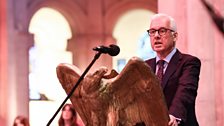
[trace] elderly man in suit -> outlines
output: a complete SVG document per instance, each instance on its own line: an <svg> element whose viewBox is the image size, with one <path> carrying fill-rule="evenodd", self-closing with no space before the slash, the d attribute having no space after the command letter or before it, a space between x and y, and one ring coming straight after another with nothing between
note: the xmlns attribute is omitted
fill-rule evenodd
<svg viewBox="0 0 224 126"><path fill-rule="evenodd" d="M201 64L200 60L196 57L188 54L184 54L179 51L175 46L178 36L175 20L171 17L165 14L155 14L152 18L149 30L147 30L150 37L152 49L156 52L157 56L154 58L145 61L148 63L160 80L163 91L169 112L170 120L168 126L199 126L196 118L195 109L195 102L197 94L198 84Z"/></svg>

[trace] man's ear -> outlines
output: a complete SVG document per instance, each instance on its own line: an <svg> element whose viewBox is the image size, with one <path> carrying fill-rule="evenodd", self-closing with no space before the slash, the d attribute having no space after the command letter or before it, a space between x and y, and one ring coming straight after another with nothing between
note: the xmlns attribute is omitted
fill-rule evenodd
<svg viewBox="0 0 224 126"><path fill-rule="evenodd" d="M174 41L177 41L178 39L178 33L177 32L173 32Z"/></svg>

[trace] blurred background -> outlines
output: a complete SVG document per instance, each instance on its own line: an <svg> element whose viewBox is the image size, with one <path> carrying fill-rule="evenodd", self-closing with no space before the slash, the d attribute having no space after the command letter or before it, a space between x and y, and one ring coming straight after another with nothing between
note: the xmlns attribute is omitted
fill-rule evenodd
<svg viewBox="0 0 224 126"><path fill-rule="evenodd" d="M107 46L111 44L115 44L119 46L121 50L120 55L113 57L106 55L102 55L88 72L93 72L102 65L120 72L131 57L137 56L145 60L155 56L155 52L152 51L149 38L146 30L148 30L151 16L156 13L165 13L172 16L177 22L177 30L179 33L179 39L176 45L182 52L191 54L201 58L202 64L196 108L199 124L203 126L224 126L224 78L224 54L222 49L224 48L224 23L222 15L224 15L224 0L170 0L168 1L160 0L61 0L0 0L0 126L11 126L16 115L23 115L29 118L31 126L38 126L46 125L61 104L65 98L66 94L58 80L56 74L56 68L59 63L69 63L75 65L83 72L92 60L95 54L92 48L101 45ZM58 115L52 123L52 126L57 126Z"/></svg>

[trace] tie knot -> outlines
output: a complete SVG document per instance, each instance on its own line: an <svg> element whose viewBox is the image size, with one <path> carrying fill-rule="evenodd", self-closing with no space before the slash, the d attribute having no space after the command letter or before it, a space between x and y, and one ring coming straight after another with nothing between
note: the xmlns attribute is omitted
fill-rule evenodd
<svg viewBox="0 0 224 126"><path fill-rule="evenodd" d="M163 66L165 62L164 60L159 60L157 64L160 66Z"/></svg>

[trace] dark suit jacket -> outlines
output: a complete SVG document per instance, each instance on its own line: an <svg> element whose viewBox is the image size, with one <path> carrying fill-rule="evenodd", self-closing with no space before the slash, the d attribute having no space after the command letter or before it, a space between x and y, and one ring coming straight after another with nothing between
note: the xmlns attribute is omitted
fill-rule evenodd
<svg viewBox="0 0 224 126"><path fill-rule="evenodd" d="M183 54L177 50L176 52L171 59L164 74L164 76L162 82L162 86L168 109L170 114L178 118L181 118L183 124L181 125L186 126L198 126L198 124L195 113L195 102L197 94L198 85L200 70L201 63L199 59L193 56L187 54ZM154 58L152 59L146 60L147 64L153 69L155 73L156 67L156 59Z"/></svg>

